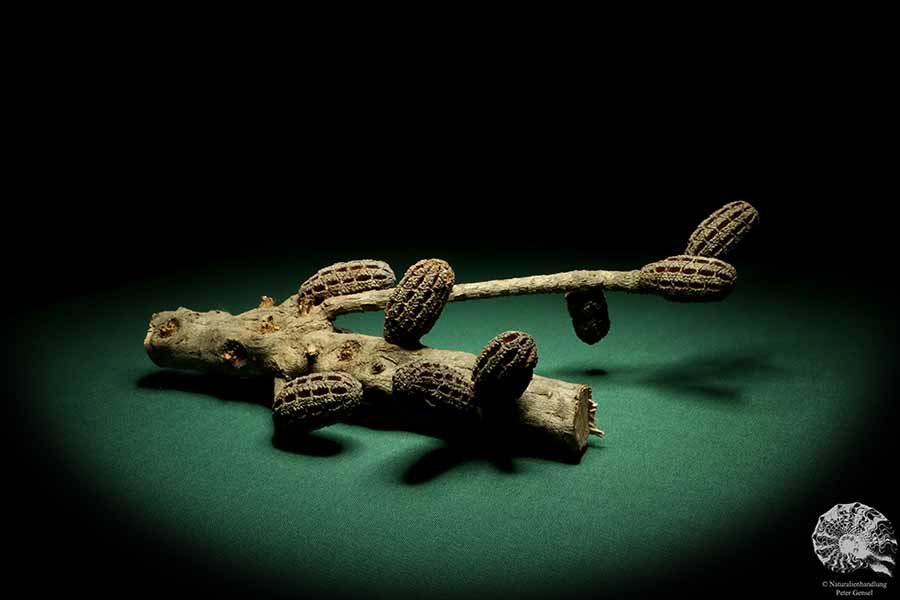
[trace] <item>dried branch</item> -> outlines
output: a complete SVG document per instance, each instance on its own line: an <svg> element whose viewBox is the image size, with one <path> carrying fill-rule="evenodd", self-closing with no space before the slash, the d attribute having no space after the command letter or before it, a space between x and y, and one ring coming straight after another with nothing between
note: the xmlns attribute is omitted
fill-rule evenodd
<svg viewBox="0 0 900 600"><path fill-rule="evenodd" d="M520 295L563 293L571 291L589 289L599 289L637 293L656 293L652 290L643 289L640 284L640 270L625 271L579 270L548 275L544 275L469 283L455 285L449 298L450 302ZM394 290L393 288L332 297L323 301L319 306L331 319L343 314L374 311L383 309Z"/></svg>
<svg viewBox="0 0 900 600"><path fill-rule="evenodd" d="M300 292L278 305L264 295L259 307L236 316L219 310L202 313L185 308L154 314L143 345L151 359L160 366L246 377L274 377L277 392L287 381L313 373L336 371L352 376L363 386L364 400L375 415L385 413L397 399L392 397L393 375L398 368L413 361L426 360L471 372L477 357L463 352L420 347L418 341L437 319L445 301L460 301L526 294L588 292L566 298L579 338L594 344L610 329L603 290L656 294L673 301L698 302L721 300L730 293L736 282L735 268L719 259L736 246L758 220L755 209L743 201L728 204L705 220L691 237L687 252L631 271L588 270L454 285L453 270L444 262L434 258L416 263L394 288L395 274L385 262L367 260L336 264L321 270L301 285ZM503 434L552 451L566 460L577 461L587 446L588 434L603 435L594 422L597 408L588 386L534 376L521 396L512 402ZM342 314L386 309L392 329L388 337L407 347L390 343L383 338L361 335L336 328L332 321ZM413 407L395 406L401 413L413 411Z"/></svg>
<svg viewBox="0 0 900 600"><path fill-rule="evenodd" d="M143 344L149 356L158 366L244 377L274 377L285 381L314 372L340 371L348 373L362 382L369 403L385 403L391 394L393 374L398 367L417 359L427 359L470 371L477 357L469 353L429 348L407 349L385 342L382 338L352 333L338 333L322 310L315 310L306 315L299 314L296 295L277 306L263 306L235 316L220 310L202 313L183 308L154 315ZM510 428L510 435L544 448L551 454L569 461L577 460L586 448L589 433L601 434L592 420L595 409L589 386L535 376L525 393L517 400Z"/></svg>

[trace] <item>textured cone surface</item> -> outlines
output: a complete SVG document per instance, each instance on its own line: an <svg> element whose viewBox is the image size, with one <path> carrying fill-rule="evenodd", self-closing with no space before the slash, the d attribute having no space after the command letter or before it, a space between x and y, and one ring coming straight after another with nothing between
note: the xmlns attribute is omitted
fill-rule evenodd
<svg viewBox="0 0 900 600"><path fill-rule="evenodd" d="M403 346L413 346L419 343L420 338L429 332L435 324L448 300L454 284L454 272L448 263L439 259L426 259L418 262L409 268L393 292L385 307L384 337L387 342Z"/></svg>
<svg viewBox="0 0 900 600"><path fill-rule="evenodd" d="M568 311L572 319L574 329L578 338L587 344L595 344L604 338L608 334L611 325L606 298L602 289L569 292L565 295Z"/></svg>
<svg viewBox="0 0 900 600"><path fill-rule="evenodd" d="M478 412L473 400L472 388L467 373L452 367L431 361L415 360L402 366L395 371L393 378L393 395L400 401L422 402L430 408L440 412L459 417L473 416Z"/></svg>
<svg viewBox="0 0 900 600"><path fill-rule="evenodd" d="M653 291L672 301L689 302L697 302L721 300L729 294L735 285L737 275L733 266L715 258L680 255L675 256L644 266L640 273L640 285L645 289Z"/></svg>
<svg viewBox="0 0 900 600"><path fill-rule="evenodd" d="M719 258L723 257L733 249L759 221L759 215L755 208L747 202L738 201L727 204L713 213L698 226L689 239L685 254L689 255Z"/></svg>
<svg viewBox="0 0 900 600"><path fill-rule="evenodd" d="M336 296L358 293L373 290L389 288L395 284L396 278L391 268L387 263L375 260L356 260L352 261L336 263L320 270L299 286L298 301L302 306L312 306L320 304L325 299Z"/></svg>
<svg viewBox="0 0 900 600"><path fill-rule="evenodd" d="M516 331L507 331L496 336L486 345L476 360L472 376L476 395L483 401L491 404L502 403L514 400L522 395L528 386L533 376L533 370L538 361L536 345L534 339L527 333Z"/></svg>
<svg viewBox="0 0 900 600"><path fill-rule="evenodd" d="M337 423L350 414L359 404L363 395L363 389L361 383L353 377L343 372L323 372L294 379L285 385L276 397L273 406L273 418L277 434L290 434L307 432Z"/></svg>

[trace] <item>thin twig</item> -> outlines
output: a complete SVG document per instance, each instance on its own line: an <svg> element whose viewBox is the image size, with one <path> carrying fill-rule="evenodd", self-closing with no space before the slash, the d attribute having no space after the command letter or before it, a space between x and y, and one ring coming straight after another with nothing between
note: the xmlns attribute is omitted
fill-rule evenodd
<svg viewBox="0 0 900 600"><path fill-rule="evenodd" d="M635 293L645 293L649 291L639 286L640 271L579 270L552 274L460 284L455 285L449 298L451 302L530 294L556 294L585 289L602 289L610 291L623 291ZM343 314L381 310L386 305L394 290L394 288L327 298L319 307L331 319Z"/></svg>

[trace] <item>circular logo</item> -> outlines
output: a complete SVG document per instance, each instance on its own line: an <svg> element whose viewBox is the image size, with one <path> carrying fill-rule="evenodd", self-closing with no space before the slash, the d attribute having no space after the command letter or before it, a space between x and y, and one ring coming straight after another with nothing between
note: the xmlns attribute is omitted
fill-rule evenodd
<svg viewBox="0 0 900 600"><path fill-rule="evenodd" d="M866 567L878 573L892 576L898 544L890 521L878 511L857 501L851 504L837 504L819 518L812 536L813 548L820 561L830 570L840 573L849 573Z"/></svg>

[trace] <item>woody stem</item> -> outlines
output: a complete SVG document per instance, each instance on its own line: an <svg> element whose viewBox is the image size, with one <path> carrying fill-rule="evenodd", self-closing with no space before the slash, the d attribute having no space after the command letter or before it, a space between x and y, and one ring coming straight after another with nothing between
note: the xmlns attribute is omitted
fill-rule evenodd
<svg viewBox="0 0 900 600"><path fill-rule="evenodd" d="M564 293L576 290L598 288L610 291L623 291L635 293L644 293L648 291L640 285L640 271L579 270L552 274L460 284L454 286L449 298L450 302L519 295L553 293ZM327 298L319 307L331 320L342 314L380 310L386 305L394 290L394 288Z"/></svg>

